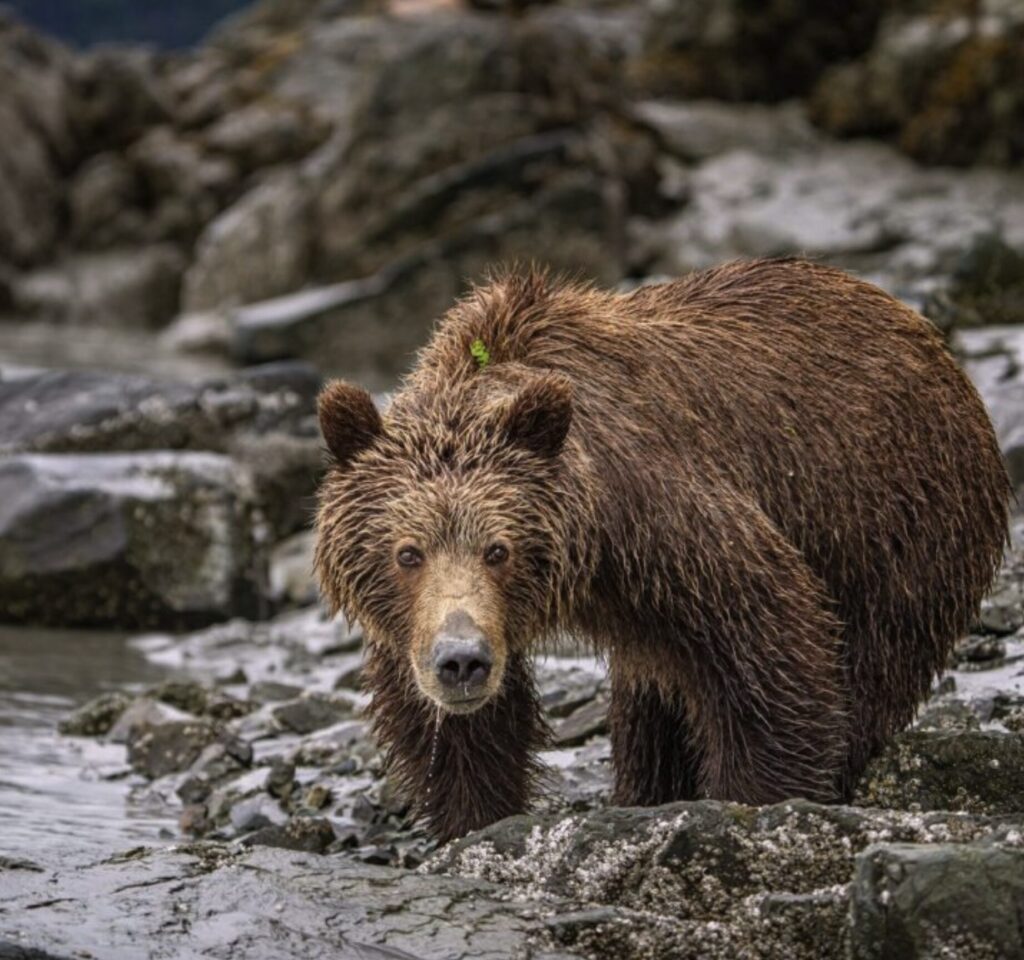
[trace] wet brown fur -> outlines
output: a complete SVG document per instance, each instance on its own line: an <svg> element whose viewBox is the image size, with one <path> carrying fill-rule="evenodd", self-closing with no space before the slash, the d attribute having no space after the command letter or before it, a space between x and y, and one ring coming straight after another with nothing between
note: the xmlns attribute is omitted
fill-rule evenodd
<svg viewBox="0 0 1024 960"><path fill-rule="evenodd" d="M471 293L445 317L379 426L349 385L330 387L322 414L341 451L322 488L317 565L328 601L363 622L371 639L368 671L373 720L396 773L437 835L446 839L524 808L539 771L534 757L546 735L531 682L529 652L556 630L585 638L610 657L615 801L643 805L702 795L763 804L797 794L825 801L846 798L869 758L910 718L976 610L999 562L1006 535L1008 484L996 441L981 401L928 323L882 291L832 268L794 259L736 263L622 296L559 282L537 272L505 275ZM474 714L442 719L413 682L408 652L416 608L390 558L396 542L413 534L447 555L469 554L494 535L512 542L513 563L502 584L502 644L509 662L499 695ZM479 338L492 358L482 370L469 348Z"/></svg>

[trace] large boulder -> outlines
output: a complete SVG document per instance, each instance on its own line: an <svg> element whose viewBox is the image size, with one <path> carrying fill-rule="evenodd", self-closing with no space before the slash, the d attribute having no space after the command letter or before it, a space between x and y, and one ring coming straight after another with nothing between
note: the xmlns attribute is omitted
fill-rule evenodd
<svg viewBox="0 0 1024 960"><path fill-rule="evenodd" d="M862 58L835 66L823 76L812 98L813 115L823 128L836 135L888 136L908 153L923 162L964 165L978 163L1014 165L1024 157L1024 12L1019 4L1002 0L981 0L975 3L930 2L900 5L884 20L876 41Z"/></svg>
<svg viewBox="0 0 1024 960"><path fill-rule="evenodd" d="M321 443L315 416L315 396L321 383L318 374L303 364L280 364L250 369L229 379L194 383L156 379L139 375L85 371L42 371L0 381L0 454L20 452L97 452L183 449L213 451L231 455L253 485L253 503L274 540L307 525L316 482L322 465Z"/></svg>
<svg viewBox="0 0 1024 960"><path fill-rule="evenodd" d="M72 63L70 55L57 45L27 29L0 10L0 141L4 146L0 154L0 263L6 260L22 265L38 262L51 253L60 227L62 166L74 162L77 150L68 109Z"/></svg>
<svg viewBox="0 0 1024 960"><path fill-rule="evenodd" d="M22 313L58 323L85 325L155 328L163 325L177 313L182 275L185 268L185 257L175 245L164 243L76 254L26 274L15 281L13 295L15 306Z"/></svg>
<svg viewBox="0 0 1024 960"><path fill-rule="evenodd" d="M310 218L311 197L300 176L293 172L284 172L258 185L208 224L198 240L194 262L185 275L183 298L185 311L197 311L263 300L289 292L302 286L309 277L311 242Z"/></svg>
<svg viewBox="0 0 1024 960"><path fill-rule="evenodd" d="M222 619L238 613L260 614L264 560L251 513L252 483L244 469L225 456L209 453L156 452L132 454L48 454L8 456L0 464L0 621L59 625L180 626Z"/></svg>

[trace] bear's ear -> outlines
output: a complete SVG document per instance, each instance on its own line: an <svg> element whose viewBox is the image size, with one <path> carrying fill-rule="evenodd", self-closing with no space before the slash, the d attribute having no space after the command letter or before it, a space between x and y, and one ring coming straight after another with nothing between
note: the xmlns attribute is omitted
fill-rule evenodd
<svg viewBox="0 0 1024 960"><path fill-rule="evenodd" d="M572 422L572 389L570 381L563 376L550 375L539 378L522 389L513 399L506 409L503 419L503 433L508 442L527 449L539 455L553 457L560 452L567 436Z"/></svg>
<svg viewBox="0 0 1024 960"><path fill-rule="evenodd" d="M340 380L336 380L329 383L320 393L317 403L320 428L329 450L338 466L345 467L359 453L374 443L377 438L383 434L383 423L370 395L366 390Z"/></svg>

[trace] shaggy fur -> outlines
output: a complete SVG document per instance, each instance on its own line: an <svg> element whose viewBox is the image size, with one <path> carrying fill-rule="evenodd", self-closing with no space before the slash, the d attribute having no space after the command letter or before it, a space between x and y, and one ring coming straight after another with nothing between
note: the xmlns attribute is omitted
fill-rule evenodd
<svg viewBox="0 0 1024 960"><path fill-rule="evenodd" d="M644 805L700 795L762 804L798 794L825 801L848 797L856 778L892 732L905 725L974 615L999 563L1006 533L1009 486L995 438L981 401L928 323L882 291L834 269L792 259L732 263L679 281L616 295L550 280L541 274L508 275L476 290L446 316L380 423L355 388L335 384L322 402L323 429L338 462L323 482L317 567L330 604L363 622L371 641L368 677L374 721L397 774L437 835L445 839L525 807L537 770L532 755L545 739L527 664L537 642L557 631L587 639L610 657L613 691L611 721L617 802ZM408 648L415 631L416 581L395 573L394 545L410 535L438 551L471 553L496 536L511 544L512 559L500 582L502 643L509 664L499 694L474 715L441 717L412 681ZM470 349L479 338L491 356L482 369Z"/></svg>

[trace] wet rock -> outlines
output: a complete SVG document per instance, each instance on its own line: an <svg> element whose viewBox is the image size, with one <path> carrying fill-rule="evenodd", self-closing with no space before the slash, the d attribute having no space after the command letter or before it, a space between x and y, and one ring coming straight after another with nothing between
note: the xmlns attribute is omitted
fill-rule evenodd
<svg viewBox="0 0 1024 960"><path fill-rule="evenodd" d="M3 171L0 180L0 260L24 266L42 260L51 252L58 236L61 208L61 163L74 162L76 150L69 117L68 94L72 64L70 56L63 48L26 28L9 14L0 12L0 142L4 142Z"/></svg>
<svg viewBox="0 0 1024 960"><path fill-rule="evenodd" d="M59 731L65 735L95 737L107 734L115 725L133 701L131 695L118 691L103 694L80 707L68 717L60 721L58 727Z"/></svg>
<svg viewBox="0 0 1024 960"><path fill-rule="evenodd" d="M259 301L290 292L304 285L309 278L311 242L309 192L298 175L287 172L264 181L209 223L197 242L196 258L184 279L183 305L186 311L199 312L225 306Z"/></svg>
<svg viewBox="0 0 1024 960"><path fill-rule="evenodd" d="M560 746L573 746L582 744L594 736L608 733L608 716L609 704L606 698L598 698L578 708L555 726L554 733L555 742Z"/></svg>
<svg viewBox="0 0 1024 960"><path fill-rule="evenodd" d="M74 67L73 114L77 136L90 152L123 147L138 137L150 127L169 118L171 107L168 91L163 83L152 52L138 49L108 47L96 50L76 60Z"/></svg>
<svg viewBox="0 0 1024 960"><path fill-rule="evenodd" d="M985 629L1000 635L1012 634L1024 626L1024 583L1016 578L1004 578L983 602L980 617L980 623Z"/></svg>
<svg viewBox="0 0 1024 960"><path fill-rule="evenodd" d="M242 170L249 171L261 167L295 160L304 156L322 142L327 132L327 127L316 115L282 103L255 102L236 110L222 114L219 119L204 131L203 138L209 148L230 157Z"/></svg>
<svg viewBox="0 0 1024 960"><path fill-rule="evenodd" d="M993 661L999 661L1006 656L1006 645L999 638L989 637L977 637L960 646L955 653L957 660L964 666L973 665L981 667L992 664Z"/></svg>
<svg viewBox="0 0 1024 960"><path fill-rule="evenodd" d="M290 684L272 680L264 680L254 683L249 689L249 698L258 703L271 703L294 699L302 693L302 688L294 684Z"/></svg>
<svg viewBox="0 0 1024 960"><path fill-rule="evenodd" d="M223 737L223 729L211 720L193 719L137 727L130 732L128 740L128 760L134 770L150 779L156 778L188 769L200 756L205 748Z"/></svg>
<svg viewBox="0 0 1024 960"><path fill-rule="evenodd" d="M274 825L266 826L247 836L244 841L247 846L266 846L323 854L336 838L333 828L327 819L316 817L296 817L283 826Z"/></svg>
<svg viewBox="0 0 1024 960"><path fill-rule="evenodd" d="M531 906L501 901L501 889L486 883L416 874L288 849L257 846L241 853L218 844L195 844L173 851L143 851L136 857L62 871L55 886L45 875L29 874L13 879L0 872L0 893L6 905L0 916L0 951L66 956L83 951L105 957L144 952L158 942L166 951L211 958L230 954L241 957L329 956L387 960L452 960L470 955L475 960L502 960L533 951L529 941L544 929ZM32 924L24 923L25 909L32 902Z"/></svg>
<svg viewBox="0 0 1024 960"><path fill-rule="evenodd" d="M1024 850L1018 833L1015 840L1000 845L928 846L913 844L885 844L870 848L859 856L852 890L851 957L855 960L895 957L917 960L941 956L956 959L1024 956L1024 934L1017 919L1024 892Z"/></svg>
<svg viewBox="0 0 1024 960"><path fill-rule="evenodd" d="M275 599L296 606L307 606L315 603L319 594L319 588L314 576L313 553L315 541L315 531L307 530L296 534L278 544L270 555L270 594Z"/></svg>
<svg viewBox="0 0 1024 960"><path fill-rule="evenodd" d="M714 101L651 100L634 104L632 114L639 122L653 131L662 147L672 154L690 162L697 162L738 149L749 149L761 155L778 155L807 148L816 142L817 137L805 116L802 107L795 103L774 107L754 104L748 105L725 104Z"/></svg>
<svg viewBox="0 0 1024 960"><path fill-rule="evenodd" d="M321 380L308 366L281 363L268 369L243 372L228 380L194 383L159 380L137 375L75 371L45 371L0 382L0 451L77 451L188 448L231 453L241 465L263 521L277 538L307 525L316 480L322 468L321 444L315 419L314 400Z"/></svg>
<svg viewBox="0 0 1024 960"><path fill-rule="evenodd" d="M295 788L295 778L296 768L294 763L279 757L273 760L266 781L266 791L273 796L284 799L289 799Z"/></svg>
<svg viewBox="0 0 1024 960"><path fill-rule="evenodd" d="M1019 132L1024 119L1024 95L1020 86L1021 46L1024 36L1024 19L1017 4L988 0L979 3L899 5L884 21L868 53L851 63L839 64L823 76L812 100L814 119L830 132L841 135L887 135L913 157L928 163L957 164L1012 164L1024 154Z"/></svg>
<svg viewBox="0 0 1024 960"><path fill-rule="evenodd" d="M147 235L154 239L191 243L205 224L213 218L238 189L238 172L227 158L205 154L200 145L193 140L182 136L168 125L151 129L130 148L128 156L145 195L156 199L147 216Z"/></svg>
<svg viewBox="0 0 1024 960"><path fill-rule="evenodd" d="M307 734L332 725L351 716L352 706L350 702L336 697L319 694L308 694L293 701L282 704L274 708L273 716L284 728L300 734Z"/></svg>
<svg viewBox="0 0 1024 960"><path fill-rule="evenodd" d="M857 790L857 802L870 806L935 810L962 810L996 814L1024 813L1024 737L1018 734L983 731L958 732L908 731L895 737L883 754L870 764Z"/></svg>
<svg viewBox="0 0 1024 960"><path fill-rule="evenodd" d="M991 325L1024 325L1024 253L1007 243L1000 234L988 232L974 237L953 267L948 284L931 295L923 306L924 313L943 330Z"/></svg>
<svg viewBox="0 0 1024 960"><path fill-rule="evenodd" d="M185 268L185 258L174 245L157 244L148 246L110 250L100 253L76 254L54 265L39 269L22 277L16 282L13 293L16 308L28 314L55 322L83 325L160 327L178 312L180 282Z"/></svg>
<svg viewBox="0 0 1024 960"><path fill-rule="evenodd" d="M251 496L242 467L217 454L156 452L135 454L46 454L10 456L0 464L0 615L9 621L48 624L184 625L223 618L237 612L257 612L263 560L249 516Z"/></svg>
<svg viewBox="0 0 1024 960"><path fill-rule="evenodd" d="M94 156L76 173L69 186L70 233L76 245L88 249L100 249L133 239L140 239L145 236L143 211L139 208L139 187L133 170L121 154L109 152Z"/></svg>
<svg viewBox="0 0 1024 960"><path fill-rule="evenodd" d="M280 364L243 372L227 380L192 383L152 378L140 375L76 370L46 370L0 381L0 450L7 452L81 452L184 448L229 452L236 434L280 432L315 438L314 401L321 379L310 367L300 364Z"/></svg>
<svg viewBox="0 0 1024 960"><path fill-rule="evenodd" d="M684 0L669 0L654 6L643 30L642 48L629 58L626 65L629 88L649 96L712 97L728 100L752 99L773 101L798 95L810 88L827 66L867 50L886 5L875 0L857 4L803 2L760 4L723 0L689 3Z"/></svg>
<svg viewBox="0 0 1024 960"><path fill-rule="evenodd" d="M187 722L195 718L187 712L148 696L142 696L134 699L120 715L107 733L108 740L113 743L128 743L134 733L138 730L168 723Z"/></svg>
<svg viewBox="0 0 1024 960"><path fill-rule="evenodd" d="M230 809L230 824L238 833L251 833L255 831L263 831L269 828L280 827L287 823L288 817L277 802L266 796L257 795L241 801ZM279 846L282 844L265 843L269 846ZM250 842L259 842L252 838Z"/></svg>

